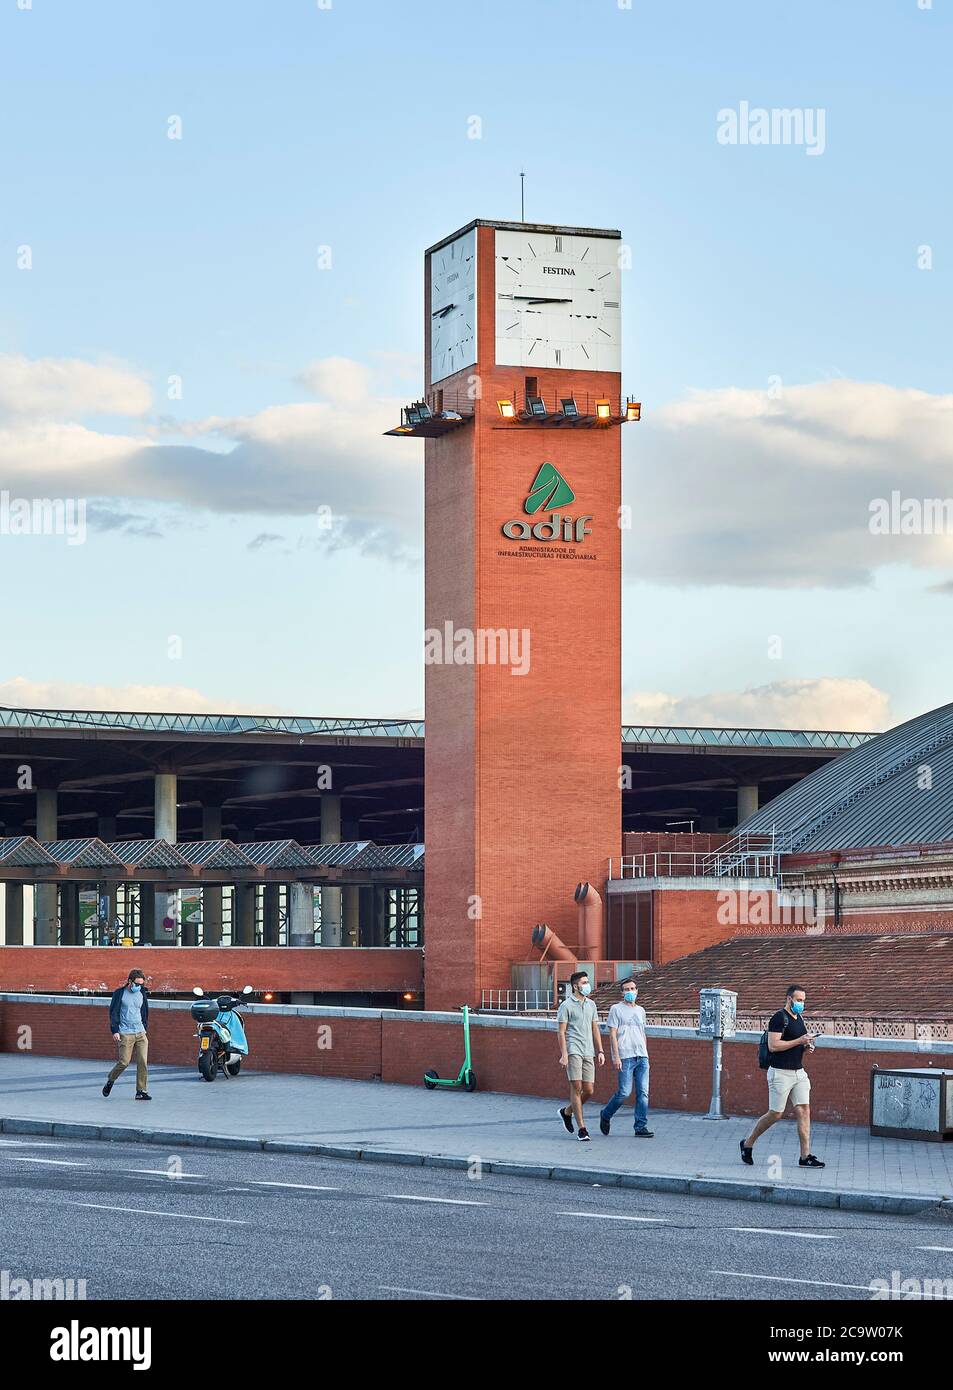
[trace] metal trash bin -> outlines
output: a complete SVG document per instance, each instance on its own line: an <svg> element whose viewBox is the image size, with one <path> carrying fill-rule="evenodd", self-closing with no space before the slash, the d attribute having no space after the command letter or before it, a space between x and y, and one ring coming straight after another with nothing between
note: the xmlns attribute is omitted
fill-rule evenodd
<svg viewBox="0 0 953 1390"><path fill-rule="evenodd" d="M736 1035L737 993L723 988L705 988L700 990L699 1005L699 1017L697 1033L700 1038L714 1039L719 1038L732 1038Z"/></svg>
<svg viewBox="0 0 953 1390"><path fill-rule="evenodd" d="M893 1137L937 1141L953 1138L953 1071L928 1067L903 1069L872 1069L871 1078L870 1113L870 1134L879 1137Z"/></svg>

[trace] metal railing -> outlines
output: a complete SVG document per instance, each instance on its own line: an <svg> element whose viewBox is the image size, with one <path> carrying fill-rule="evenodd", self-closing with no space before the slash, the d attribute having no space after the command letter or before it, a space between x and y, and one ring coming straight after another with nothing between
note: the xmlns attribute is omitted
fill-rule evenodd
<svg viewBox="0 0 953 1390"><path fill-rule="evenodd" d="M735 842L731 841L717 851L653 851L610 859L608 873L610 879L666 878L671 877L739 877L777 880L780 872L780 853L775 845L750 846L741 851Z"/></svg>

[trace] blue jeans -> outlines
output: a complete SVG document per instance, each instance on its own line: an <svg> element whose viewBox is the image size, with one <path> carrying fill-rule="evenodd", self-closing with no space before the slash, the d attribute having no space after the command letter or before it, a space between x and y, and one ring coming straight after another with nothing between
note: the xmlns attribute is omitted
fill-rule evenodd
<svg viewBox="0 0 953 1390"><path fill-rule="evenodd" d="M621 1067L618 1073L618 1088L601 1113L603 1118L610 1120L626 1099L631 1095L634 1081L636 1091L636 1100L634 1110L634 1128L636 1132L645 1130L647 1126L650 1066L648 1057L629 1057L621 1059Z"/></svg>

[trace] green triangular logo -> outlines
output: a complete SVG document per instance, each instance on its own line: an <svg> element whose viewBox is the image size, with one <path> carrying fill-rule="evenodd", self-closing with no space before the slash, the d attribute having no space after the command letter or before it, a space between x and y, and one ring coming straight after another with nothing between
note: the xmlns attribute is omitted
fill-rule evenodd
<svg viewBox="0 0 953 1390"><path fill-rule="evenodd" d="M549 511L569 504L574 501L575 494L556 468L550 462L544 462L538 472L524 504L524 512L531 515L541 511Z"/></svg>

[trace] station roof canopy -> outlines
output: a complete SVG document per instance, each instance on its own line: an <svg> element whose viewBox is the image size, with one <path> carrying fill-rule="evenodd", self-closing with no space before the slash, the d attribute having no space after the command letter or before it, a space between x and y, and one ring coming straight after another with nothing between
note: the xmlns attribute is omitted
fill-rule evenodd
<svg viewBox="0 0 953 1390"><path fill-rule="evenodd" d="M221 838L243 847L247 842L312 845L325 837L321 806L328 792L339 798L332 835L351 843L415 845L424 841L424 721L414 718L393 718L0 708L0 835L36 835L36 788L57 788L57 836L104 839L127 863L128 845L150 840L154 827L156 773L176 773L177 842ZM697 830L734 826L739 785L757 784L761 805L826 763L863 745L871 735L844 731L624 725L620 729L620 764L632 772L622 785L623 829L663 830L695 820ZM23 764L31 769L31 783L21 787ZM559 726L551 733L558 752Z"/></svg>

